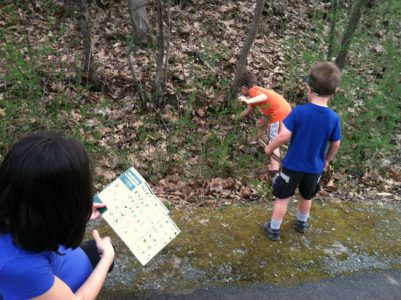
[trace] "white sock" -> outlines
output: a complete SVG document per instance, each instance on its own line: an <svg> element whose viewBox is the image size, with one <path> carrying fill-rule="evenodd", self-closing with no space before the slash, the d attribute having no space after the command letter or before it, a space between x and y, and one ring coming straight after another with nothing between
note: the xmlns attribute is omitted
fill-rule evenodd
<svg viewBox="0 0 401 300"><path fill-rule="evenodd" d="M309 215L309 213L305 214L302 213L298 211L296 215L297 220L305 222L307 222Z"/></svg>
<svg viewBox="0 0 401 300"><path fill-rule="evenodd" d="M282 222L283 221L271 219L271 224L270 222L271 229L277 230L278 228L279 230Z"/></svg>

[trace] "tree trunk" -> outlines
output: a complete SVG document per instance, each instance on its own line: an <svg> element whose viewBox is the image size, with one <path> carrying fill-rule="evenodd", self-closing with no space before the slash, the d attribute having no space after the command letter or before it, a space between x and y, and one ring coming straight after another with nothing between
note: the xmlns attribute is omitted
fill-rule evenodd
<svg viewBox="0 0 401 300"><path fill-rule="evenodd" d="M102 85L101 81L97 75L92 53L92 42L90 29L89 24L89 20L88 5L86 0L81 0L79 3L79 22L80 30L82 34L83 42L83 76L86 83L90 83L94 89L99 90L101 89Z"/></svg>
<svg viewBox="0 0 401 300"><path fill-rule="evenodd" d="M131 52L133 47L130 47L126 49L127 55L128 60L132 76L134 85L136 89L139 94L139 96L141 103L141 107L144 108L146 103L147 103L147 96L141 83L137 78L135 69L134 64L131 57Z"/></svg>
<svg viewBox="0 0 401 300"><path fill-rule="evenodd" d="M332 0L332 11L330 23L330 30L329 34L328 47L327 60L330 61L332 60L332 57L334 53L334 48L335 32L335 28L337 19L338 7L338 0Z"/></svg>
<svg viewBox="0 0 401 300"><path fill-rule="evenodd" d="M239 76L245 69L248 54L255 38L260 21L263 11L265 0L257 0L252 21L250 25L249 31L240 54L236 69L235 76L231 89L230 94L230 98L234 98L238 91L238 86Z"/></svg>
<svg viewBox="0 0 401 300"><path fill-rule="evenodd" d="M160 108L161 104L163 101L163 89L162 85L163 69L163 65L165 53L164 37L163 18L162 9L160 0L156 0L157 11L158 27L158 36L157 40L158 50L156 62L155 88L153 99L154 106L156 109Z"/></svg>
<svg viewBox="0 0 401 300"><path fill-rule="evenodd" d="M170 0L165 0L167 5L166 12L166 23L165 42L165 49L164 68L164 73L163 88L164 90L166 86L166 82L168 78L168 73L169 63L168 65L170 54L170 40L171 20L171 9Z"/></svg>
<svg viewBox="0 0 401 300"><path fill-rule="evenodd" d="M341 47L337 56L335 60L335 64L341 69L344 67L348 51L351 44L351 41L361 16L363 7L370 1L368 0L358 0L354 5L348 24L343 36L341 43Z"/></svg>
<svg viewBox="0 0 401 300"><path fill-rule="evenodd" d="M147 0L129 0L128 2L130 15L131 17L133 28L133 40L134 44L139 45L144 45L148 43L149 37L149 33L150 27L149 22L148 15L146 10Z"/></svg>

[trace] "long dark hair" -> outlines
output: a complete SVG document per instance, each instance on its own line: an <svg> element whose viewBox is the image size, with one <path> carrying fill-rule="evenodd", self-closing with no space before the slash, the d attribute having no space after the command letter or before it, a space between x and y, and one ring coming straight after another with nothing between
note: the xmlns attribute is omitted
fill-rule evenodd
<svg viewBox="0 0 401 300"><path fill-rule="evenodd" d="M26 250L35 251L56 251L60 245L73 248L78 247L84 236L86 224L91 214L93 187L88 157L82 144L73 139L67 139L57 134L31 134L14 144L8 152L0 166L0 231L10 233L14 242Z"/></svg>

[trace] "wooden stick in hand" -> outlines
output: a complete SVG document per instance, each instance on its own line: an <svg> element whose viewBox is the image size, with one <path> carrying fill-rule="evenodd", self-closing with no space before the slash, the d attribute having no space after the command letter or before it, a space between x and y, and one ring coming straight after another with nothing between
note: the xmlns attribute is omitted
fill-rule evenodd
<svg viewBox="0 0 401 300"><path fill-rule="evenodd" d="M273 153L269 156L271 157L278 162L281 163L281 158L275 154ZM258 138L259 143L260 143L266 148L268 146L263 140L259 139Z"/></svg>

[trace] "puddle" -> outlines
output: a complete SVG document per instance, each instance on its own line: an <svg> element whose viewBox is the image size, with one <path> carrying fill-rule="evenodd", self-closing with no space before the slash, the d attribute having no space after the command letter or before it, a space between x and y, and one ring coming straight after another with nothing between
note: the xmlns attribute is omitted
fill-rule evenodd
<svg viewBox="0 0 401 300"><path fill-rule="evenodd" d="M181 234L150 262L143 268L136 259L106 224L101 221L98 225L101 233L110 235L116 247L117 258L114 271L108 280L100 298L127 291L134 296L157 292L176 294L184 294L197 288L227 283L234 284L268 283L282 285L305 282L347 274L382 269L392 269L401 268L401 209L397 206L388 206L347 202L317 201L312 206L309 231L304 235L298 233L293 230L295 211L295 203L291 205L282 226L281 242L270 242L257 226L271 216L272 204L242 207L230 206L219 209L201 208L188 212L172 210L171 215L181 230Z"/></svg>

